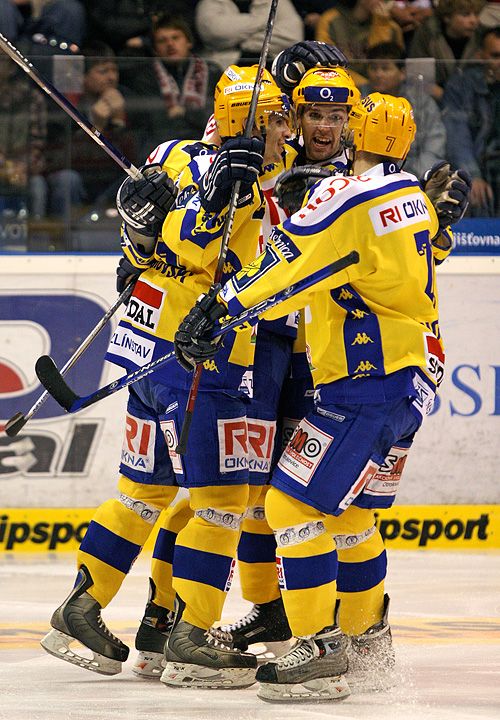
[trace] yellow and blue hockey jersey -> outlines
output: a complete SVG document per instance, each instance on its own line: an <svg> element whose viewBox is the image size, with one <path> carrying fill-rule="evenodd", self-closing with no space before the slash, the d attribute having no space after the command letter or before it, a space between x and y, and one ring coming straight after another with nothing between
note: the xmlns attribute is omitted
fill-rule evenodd
<svg viewBox="0 0 500 720"><path fill-rule="evenodd" d="M142 366L172 351L174 335L180 323L201 294L208 290L213 281L220 249L226 214L215 215L207 214L201 206L197 191L200 178L208 168L217 148L203 143L186 141L166 143L148 158L162 165L171 177L175 177L179 190L175 205L166 218L148 268L140 275L125 313L112 337L106 358L130 371ZM241 333L231 333L225 338L223 348L215 361L207 362L201 377L200 390L217 388L251 393L252 382L251 375L254 345L251 341L252 330ZM263 195L255 185L255 191L251 203L236 210L222 281L227 279L258 255L257 239L263 212ZM174 360L154 373L155 380L186 389L192 378Z"/></svg>
<svg viewBox="0 0 500 720"><path fill-rule="evenodd" d="M228 305L230 314L234 315L319 270L353 250L359 251L360 261L270 310L263 316L271 318L308 305L310 314L306 326L306 337L315 388L340 382L349 387L346 396L370 402L374 378L384 378L406 367L419 368L431 394L443 375L444 354L439 328L434 259L431 239L438 233L438 222L435 211L413 175L400 171L393 163L383 163L358 176L350 177L339 176L325 179L315 187L303 208L273 230L265 252L226 284L220 296Z"/></svg>

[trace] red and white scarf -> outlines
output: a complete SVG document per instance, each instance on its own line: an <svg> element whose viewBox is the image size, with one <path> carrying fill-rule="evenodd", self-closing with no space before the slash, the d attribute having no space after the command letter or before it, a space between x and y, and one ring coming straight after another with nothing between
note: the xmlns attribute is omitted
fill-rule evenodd
<svg viewBox="0 0 500 720"><path fill-rule="evenodd" d="M180 88L176 80L161 61L157 59L154 60L154 69L159 83L160 91L166 106L167 112L176 106L182 106L188 108L203 108L206 103L206 98L208 75L208 68L204 60L194 56L189 62L188 68L182 84L182 88Z"/></svg>

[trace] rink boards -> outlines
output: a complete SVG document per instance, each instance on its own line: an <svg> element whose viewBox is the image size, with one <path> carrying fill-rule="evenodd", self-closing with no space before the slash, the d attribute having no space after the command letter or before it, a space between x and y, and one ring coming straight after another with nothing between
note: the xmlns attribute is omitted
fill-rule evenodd
<svg viewBox="0 0 500 720"><path fill-rule="evenodd" d="M396 549L410 550L417 549L432 550L455 549L460 550L469 549L473 550L500 549L500 506L496 505L453 505L405 506L398 505L391 509L378 511L376 521L387 546ZM2 511L0 518L0 552L68 552L77 550L94 512L94 508L69 509L65 508L10 508ZM152 551L156 534L155 529L144 548L147 552ZM156 530L161 524L160 517Z"/></svg>
<svg viewBox="0 0 500 720"><path fill-rule="evenodd" d="M459 256L449 259L439 270L441 327L446 346L446 373L438 406L419 433L405 469L396 507L380 513L379 524L388 544L401 548L499 548L500 485L497 480L497 442L500 426L500 341L498 326L500 256ZM67 415L50 399L16 439L0 434L0 549L34 551L75 550L95 507L114 494L122 442L126 394L124 390L75 415ZM118 256L29 256L2 256L2 289L0 295L0 424L18 411L26 412L42 393L34 372L34 362L42 354L50 354L61 368L115 299L114 279ZM87 394L120 375L121 371L101 361L120 313L116 315L67 377L78 394Z"/></svg>

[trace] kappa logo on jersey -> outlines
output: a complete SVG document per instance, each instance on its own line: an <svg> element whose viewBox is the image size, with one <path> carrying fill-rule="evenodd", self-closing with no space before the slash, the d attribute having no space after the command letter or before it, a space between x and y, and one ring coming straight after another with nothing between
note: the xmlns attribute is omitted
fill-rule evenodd
<svg viewBox="0 0 500 720"><path fill-rule="evenodd" d="M155 343L135 333L131 330L124 327L118 326L111 339L110 344L108 349L108 353L131 360L137 365L141 367L152 360Z"/></svg>
<svg viewBox="0 0 500 720"><path fill-rule="evenodd" d="M245 417L231 419L218 419L218 426L219 450L219 469L221 473L230 472L247 469L249 453L248 448L248 434L247 421Z"/></svg>
<svg viewBox="0 0 500 720"><path fill-rule="evenodd" d="M304 418L297 426L284 452L279 461L278 466L288 475L304 486L308 485L318 466L332 442L334 438L313 425Z"/></svg>
<svg viewBox="0 0 500 720"><path fill-rule="evenodd" d="M172 418L172 420L166 420L159 422L168 448L169 455L175 474L183 475L184 473L181 456L175 450L178 444L178 437L175 422ZM175 403L175 407L177 408L177 403Z"/></svg>
<svg viewBox="0 0 500 720"><path fill-rule="evenodd" d="M250 418L247 420L248 432L249 456L249 471L269 473L271 468L271 460L273 452L276 427L276 422Z"/></svg>
<svg viewBox="0 0 500 720"><path fill-rule="evenodd" d="M429 213L426 205L421 195L415 194L412 196L407 195L376 206L370 209L368 213L372 223L375 233L379 236L384 235L406 226L419 223L426 220L430 221Z"/></svg>
<svg viewBox="0 0 500 720"><path fill-rule="evenodd" d="M158 325L161 313L161 309L166 293L159 289L150 285L143 281L139 280L136 284L133 294L129 301L125 316L129 321L148 331L155 331Z"/></svg>
<svg viewBox="0 0 500 720"><path fill-rule="evenodd" d="M384 462L374 474L369 479L364 489L364 493L375 496L395 496L397 492L403 471L409 452L408 448L393 446L386 457Z"/></svg>
<svg viewBox="0 0 500 720"><path fill-rule="evenodd" d="M121 459L122 464L137 471L151 473L154 468L154 451L156 436L156 424L152 421L150 421L127 414L126 419L126 424L125 435L122 448Z"/></svg>

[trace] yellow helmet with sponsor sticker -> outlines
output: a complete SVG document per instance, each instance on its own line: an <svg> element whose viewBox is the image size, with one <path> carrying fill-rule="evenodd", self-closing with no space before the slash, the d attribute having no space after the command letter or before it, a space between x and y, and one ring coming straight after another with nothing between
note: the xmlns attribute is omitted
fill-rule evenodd
<svg viewBox="0 0 500 720"><path fill-rule="evenodd" d="M361 95L352 78L344 68L338 67L313 67L305 73L293 92L292 101L296 111L302 105L311 103L345 105L351 106L356 104L360 101Z"/></svg>
<svg viewBox="0 0 500 720"><path fill-rule="evenodd" d="M214 95L214 115L218 130L221 137L233 137L239 135L244 131L259 66L243 67L230 65L223 73L217 84ZM282 92L268 71L264 69L261 82L261 86L256 109L255 124L260 131L267 129L270 116L274 113L284 116L288 119L290 114L290 104L287 97Z"/></svg>
<svg viewBox="0 0 500 720"><path fill-rule="evenodd" d="M372 93L365 98L351 110L349 117L349 128L353 136L353 143L356 151L363 151L396 159L405 159L415 136L416 128L412 106L406 98L376 93Z"/></svg>

